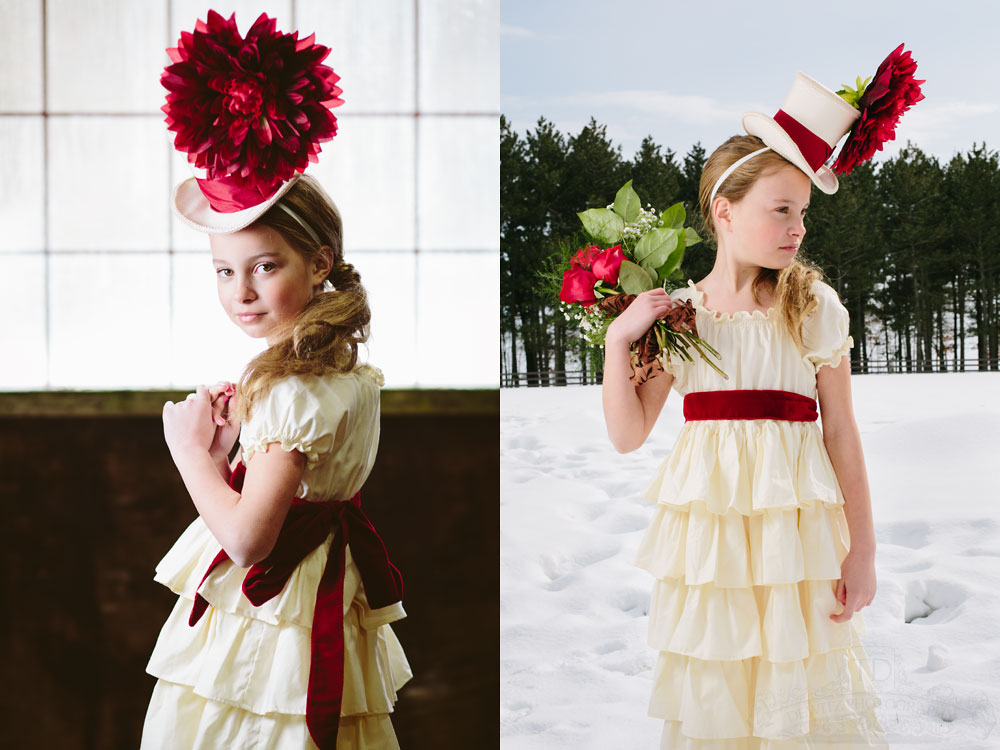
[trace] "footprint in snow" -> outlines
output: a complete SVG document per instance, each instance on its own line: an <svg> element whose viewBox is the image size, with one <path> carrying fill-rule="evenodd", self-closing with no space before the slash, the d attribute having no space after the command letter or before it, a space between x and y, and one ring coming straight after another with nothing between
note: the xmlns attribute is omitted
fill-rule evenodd
<svg viewBox="0 0 1000 750"><path fill-rule="evenodd" d="M937 624L950 621L960 614L959 607L968 597L968 593L959 585L951 581L928 580L917 579L909 582L906 586L904 619L906 623L917 624Z"/></svg>

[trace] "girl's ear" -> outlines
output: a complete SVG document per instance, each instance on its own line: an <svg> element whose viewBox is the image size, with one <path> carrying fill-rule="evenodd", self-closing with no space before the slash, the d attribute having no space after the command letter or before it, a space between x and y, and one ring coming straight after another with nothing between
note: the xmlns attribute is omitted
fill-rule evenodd
<svg viewBox="0 0 1000 750"><path fill-rule="evenodd" d="M330 246L324 245L317 252L313 258L313 285L318 286L326 279L333 267L333 251Z"/></svg>
<svg viewBox="0 0 1000 750"><path fill-rule="evenodd" d="M731 227L732 219L732 204L729 199L719 195L712 209L717 228L728 231Z"/></svg>

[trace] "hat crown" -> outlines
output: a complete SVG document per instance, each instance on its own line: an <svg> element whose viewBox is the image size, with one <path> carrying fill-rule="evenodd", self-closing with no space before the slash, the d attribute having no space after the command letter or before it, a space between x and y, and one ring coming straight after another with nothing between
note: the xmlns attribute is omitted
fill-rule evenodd
<svg viewBox="0 0 1000 750"><path fill-rule="evenodd" d="M822 84L801 72L797 72L795 80L784 101L781 110L828 144L832 150L836 144L850 129L860 113L841 97Z"/></svg>

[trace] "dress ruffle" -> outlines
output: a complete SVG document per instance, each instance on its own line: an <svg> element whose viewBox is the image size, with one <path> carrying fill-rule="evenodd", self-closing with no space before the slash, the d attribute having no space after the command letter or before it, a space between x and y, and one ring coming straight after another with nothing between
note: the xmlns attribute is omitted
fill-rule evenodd
<svg viewBox="0 0 1000 750"><path fill-rule="evenodd" d="M681 507L700 500L712 514L724 515L731 509L742 515L757 515L772 509L809 507L818 504L843 506L844 499L823 441L822 433L816 422L794 422L771 420L698 420L685 423L670 454L662 464L644 494L651 501Z"/></svg>
<svg viewBox="0 0 1000 750"><path fill-rule="evenodd" d="M155 579L178 594L178 601L162 630L146 670L160 680L149 706L142 748L201 748L236 747L299 748L312 746L305 728L306 701L311 654L310 636L317 588L327 560L332 535L298 565L280 594L257 608L241 592L247 570L227 561L198 588L203 574L220 547L200 517L189 526L158 565ZM348 543L344 584L344 690L341 710L342 718L337 747L397 747L389 718L399 689L413 676L402 648L388 623L406 616L400 603L374 611L368 604ZM193 627L188 622L196 590L212 605ZM183 731L188 738L175 745L165 739ZM364 737L392 737L380 742L361 743ZM184 728L171 729L173 721L184 722ZM253 742L240 740L252 733Z"/></svg>
<svg viewBox="0 0 1000 750"><path fill-rule="evenodd" d="M829 617L844 610L833 593L851 542L843 510L844 500L817 424L771 420L704 420L687 422L645 494L658 505L634 561L655 577L650 606L648 643L659 652L648 714L665 721L661 748L697 750L888 747L874 710L880 703L860 636L866 632L861 612L840 624Z"/></svg>

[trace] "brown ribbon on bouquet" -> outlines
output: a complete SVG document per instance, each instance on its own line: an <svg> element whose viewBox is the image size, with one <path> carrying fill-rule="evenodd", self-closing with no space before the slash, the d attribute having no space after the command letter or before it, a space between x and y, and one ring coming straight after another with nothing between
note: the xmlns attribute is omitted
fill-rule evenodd
<svg viewBox="0 0 1000 750"><path fill-rule="evenodd" d="M669 329L678 333L689 332L697 337L696 312L690 301L674 300L673 305L666 315L653 324L650 329L631 345L631 363L633 370L632 380L635 385L640 385L664 371L659 355L663 352L655 330L657 322L662 322ZM619 315L636 299L637 295L629 294L614 294L600 300L597 304L598 308L615 316Z"/></svg>

